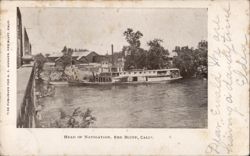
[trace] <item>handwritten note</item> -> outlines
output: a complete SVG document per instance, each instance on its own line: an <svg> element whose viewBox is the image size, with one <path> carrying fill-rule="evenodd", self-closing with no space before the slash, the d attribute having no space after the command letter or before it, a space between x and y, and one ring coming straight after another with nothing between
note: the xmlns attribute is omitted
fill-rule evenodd
<svg viewBox="0 0 250 156"><path fill-rule="evenodd" d="M241 104L237 103L239 95L236 95L235 92L236 88L243 87L249 84L249 70L248 68L249 64L248 60L249 42L246 33L241 37L245 38L244 43L238 43L234 38L234 32L232 29L233 25L232 18L232 12L230 2L228 5L221 8L222 14L217 14L213 20L212 44L213 43L217 46L208 54L209 60L209 68L216 72L210 74L211 86L213 89L212 96L215 98L210 110L209 110L212 115L213 120L215 127L213 127L212 138L206 149L206 153L211 154L231 154L235 151L233 151L235 143L235 136L233 135L235 130L233 121L235 116L244 119L246 112L242 112L240 109L240 105Z"/></svg>

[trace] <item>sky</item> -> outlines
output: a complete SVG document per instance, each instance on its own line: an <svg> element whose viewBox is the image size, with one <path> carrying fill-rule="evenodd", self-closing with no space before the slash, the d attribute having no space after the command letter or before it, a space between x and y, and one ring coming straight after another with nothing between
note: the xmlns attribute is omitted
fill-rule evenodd
<svg viewBox="0 0 250 156"><path fill-rule="evenodd" d="M26 27L32 47L32 54L60 52L65 45L70 48L87 49L102 54L111 53L111 44L114 44L114 51L121 51L123 46L128 45L122 33L128 28L132 28L133 30L142 32L143 36L140 40L142 49L148 49L147 42L156 38L164 40L163 41L162 45L171 52L175 46L182 46L197 47L198 42L202 40L207 40L207 9L188 9L152 8L102 8L20 8L24 27Z"/></svg>

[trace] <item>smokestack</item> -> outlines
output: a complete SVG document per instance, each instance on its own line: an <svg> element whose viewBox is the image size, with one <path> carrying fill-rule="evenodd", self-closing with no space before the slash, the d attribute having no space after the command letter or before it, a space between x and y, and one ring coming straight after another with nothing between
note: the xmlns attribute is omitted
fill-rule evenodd
<svg viewBox="0 0 250 156"><path fill-rule="evenodd" d="M113 44L111 44L111 48L112 58L112 67L114 64L113 51Z"/></svg>

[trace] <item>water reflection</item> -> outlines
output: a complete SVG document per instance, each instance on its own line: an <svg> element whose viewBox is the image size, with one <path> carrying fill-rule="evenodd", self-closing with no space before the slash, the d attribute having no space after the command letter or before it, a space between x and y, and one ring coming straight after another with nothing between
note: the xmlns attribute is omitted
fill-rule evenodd
<svg viewBox="0 0 250 156"><path fill-rule="evenodd" d="M59 110L62 109L68 112L72 112L75 108L80 107L83 109L89 109L93 110L92 114L97 120L90 126L100 128L178 128L203 128L207 127L207 81L194 79L190 79L188 80L183 80L175 83L163 84L131 85L103 86L86 87L68 86L57 86L55 96L42 99L42 102L45 106L43 112L43 118L42 122L45 123L55 120L60 116Z"/></svg>

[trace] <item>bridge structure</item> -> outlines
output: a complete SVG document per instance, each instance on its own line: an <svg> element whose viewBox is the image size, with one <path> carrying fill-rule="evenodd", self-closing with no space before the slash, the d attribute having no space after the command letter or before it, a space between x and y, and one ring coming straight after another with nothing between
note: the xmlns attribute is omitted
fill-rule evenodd
<svg viewBox="0 0 250 156"><path fill-rule="evenodd" d="M16 126L19 128L31 128L36 127L36 104L35 85L35 66L32 62L31 64L27 64L23 65L17 69L17 119Z"/></svg>

